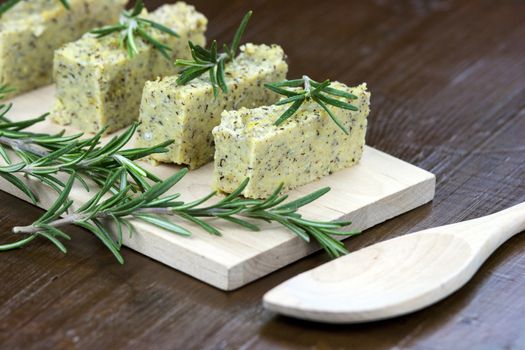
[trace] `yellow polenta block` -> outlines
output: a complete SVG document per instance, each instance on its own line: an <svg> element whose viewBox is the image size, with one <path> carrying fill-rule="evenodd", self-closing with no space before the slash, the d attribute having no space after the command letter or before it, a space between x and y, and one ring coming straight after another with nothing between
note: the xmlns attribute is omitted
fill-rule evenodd
<svg viewBox="0 0 525 350"><path fill-rule="evenodd" d="M188 39L200 45L205 45L205 32L208 20L193 7L182 2L171 5L165 5L150 14L142 16L171 28L179 34L178 38L151 28L148 28L149 34L172 49L173 60L168 60L153 46L139 38L136 39L138 52L133 58L129 57L127 51L120 46L120 34L116 33L112 35L98 39L89 34L76 41L69 44L56 51L54 65L54 74L56 82L56 99L52 117L55 122L66 125L70 124L83 131L93 133L107 127L108 132L127 126L138 119L142 92L145 82L160 76L175 74L178 70L172 62L177 58L191 58L188 46Z"/></svg>
<svg viewBox="0 0 525 350"><path fill-rule="evenodd" d="M349 132L348 136L334 123L326 112L319 105L312 101L305 102L296 114L279 126L274 126L275 122L289 106L270 106L251 109L243 108L237 111L224 111L221 124L213 130L216 150L214 168L214 188L230 194L247 178L251 179L242 194L249 198L267 198L282 182L286 191L319 179L333 172L352 166L360 160L364 148L370 100L370 95L365 84L351 88L339 83L333 83L332 87L355 95L359 98L351 103L359 108L356 112L328 106Z"/></svg>
<svg viewBox="0 0 525 350"><path fill-rule="evenodd" d="M76 40L92 28L102 26L117 21L122 10L127 0L106 1L92 0L70 0L70 10L65 9L59 1L41 0L21 1L2 16L0 22L0 82L16 89L16 93L21 93L51 83L54 51L66 43Z"/></svg>
<svg viewBox="0 0 525 350"><path fill-rule="evenodd" d="M167 153L153 155L152 158L158 161L188 165L192 168L197 168L212 160L214 151L212 129L220 123L220 115L226 109L236 109L242 107L254 107L273 103L278 100L279 96L263 87L265 83L283 80L287 73L288 67L283 49L278 46L248 44L240 48L240 54L231 62L226 64L225 71L226 83L228 87L228 93L221 93L215 99L208 73L180 87L176 82L177 76L170 77L147 83L144 90L140 113L140 125L138 131L138 145L143 147L151 146L167 140L174 140Z"/></svg>

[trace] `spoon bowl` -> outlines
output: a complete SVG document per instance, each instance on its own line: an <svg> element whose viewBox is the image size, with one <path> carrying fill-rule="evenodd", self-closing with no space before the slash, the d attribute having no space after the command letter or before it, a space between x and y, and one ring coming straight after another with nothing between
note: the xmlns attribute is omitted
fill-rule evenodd
<svg viewBox="0 0 525 350"><path fill-rule="evenodd" d="M269 309L290 316L298 318L331 323L352 323L384 319L405 314L422 309L448 296L468 282L486 259L506 240L525 229L525 202L504 211L481 218L413 233L382 242L360 250L292 278L267 293L264 297L264 305Z"/></svg>

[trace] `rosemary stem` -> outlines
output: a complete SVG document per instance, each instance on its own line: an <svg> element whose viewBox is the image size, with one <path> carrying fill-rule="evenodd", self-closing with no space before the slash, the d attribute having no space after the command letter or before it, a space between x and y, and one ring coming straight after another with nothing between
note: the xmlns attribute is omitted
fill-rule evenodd
<svg viewBox="0 0 525 350"><path fill-rule="evenodd" d="M49 152L31 143L33 142L30 138L22 140L20 139L11 139L4 137L0 136L0 143L13 149L31 153L41 157L48 156Z"/></svg>
<svg viewBox="0 0 525 350"><path fill-rule="evenodd" d="M68 215L47 224L48 225L56 228L72 224L86 220L89 216L88 214L80 213L73 213L75 214ZM169 215L175 215L174 210L169 208L144 208L135 211L134 214L146 214ZM27 226L17 226L12 228L12 233L23 234L33 234L37 233L41 231L45 231L45 228L40 227L32 225ZM98 213L92 218L101 219L108 218L109 214L103 211Z"/></svg>
<svg viewBox="0 0 525 350"><path fill-rule="evenodd" d="M75 223L76 222L85 220L88 216L85 214L71 214L47 224L49 226L56 227L60 227ZM29 234L33 234L37 233L41 231L45 231L45 229L34 225L27 226L17 226L12 228L12 232L15 233ZM103 215L97 215L98 218Z"/></svg>
<svg viewBox="0 0 525 350"><path fill-rule="evenodd" d="M303 75L304 84L305 90L307 93L309 95L311 91L311 86L310 79L307 75Z"/></svg>
<svg viewBox="0 0 525 350"><path fill-rule="evenodd" d="M148 214L167 215L175 215L174 210L170 208L142 208L144 209L137 210L136 213L143 214Z"/></svg>

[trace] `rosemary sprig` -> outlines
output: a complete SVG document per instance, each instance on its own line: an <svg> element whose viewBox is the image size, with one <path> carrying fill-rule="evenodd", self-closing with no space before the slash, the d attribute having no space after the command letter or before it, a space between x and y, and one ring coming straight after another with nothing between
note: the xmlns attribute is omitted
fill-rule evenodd
<svg viewBox="0 0 525 350"><path fill-rule="evenodd" d="M120 40L121 46L125 48L130 58L132 58L139 53L137 48L136 37L139 37L157 49L166 59L171 59L169 52L171 48L157 40L152 35L148 33L148 29L152 28L176 37L180 37L175 31L159 23L140 16L144 8L143 0L137 0L132 10L123 12L120 19L119 24L108 26L93 30L90 33L94 34L96 38L101 38L116 33L120 33Z"/></svg>
<svg viewBox="0 0 525 350"><path fill-rule="evenodd" d="M65 184L57 177L59 173L73 174L85 188L89 191L88 179L102 186L106 181L116 170L123 168L134 181L133 189L142 191L150 187L150 182L160 182L159 178L138 165L134 161L152 154L166 152L166 147L172 142L170 141L148 148L123 149L135 133L138 124L134 124L123 133L115 137L106 144L101 146L101 140L104 130L89 138L83 139L83 133L66 136L63 131L56 134L33 133L25 129L45 120L47 113L34 119L17 122L10 121L6 116L12 104L0 105L0 157L6 165L0 166L0 176L18 188L31 199L34 203L38 202L38 196L31 188L16 175L21 175L34 178L46 184L59 193L63 191ZM15 153L16 159L7 152L8 148ZM7 90L0 87L0 93Z"/></svg>
<svg viewBox="0 0 525 350"><path fill-rule="evenodd" d="M265 87L276 93L286 97L275 104L280 105L293 104L276 120L275 125L280 125L285 121L291 117L297 112L304 102L312 100L318 104L323 109L327 112L330 117L345 134L349 134L341 121L334 115L327 105L358 112L358 108L338 98L342 98L350 100L356 100L356 96L345 91L333 88L329 79L321 83L315 81L304 75L302 79L288 80L281 82L265 84Z"/></svg>
<svg viewBox="0 0 525 350"><path fill-rule="evenodd" d="M298 209L314 201L329 191L329 188L322 189L299 199L282 204L288 196L280 196L281 186L267 200L254 200L241 198L240 194L248 183L248 179L234 192L216 203L208 206L202 206L216 195L213 193L198 200L188 203L179 200L180 194L165 195L187 174L187 169L182 170L164 181L157 183L140 194L134 194L129 191L130 187L126 181L125 170L121 169L114 172L101 189L92 198L79 208L71 213L67 214L73 203L68 197L75 179L74 173L70 178L61 194L47 212L30 226L12 228L14 233L28 235L19 241L0 246L0 251L23 247L37 237L43 237L49 240L65 253L66 248L60 239L70 239L62 227L72 224L83 227L96 236L115 256L120 263L124 262L120 252L124 232L131 234L133 230L132 219L146 222L174 233L185 236L191 235L190 231L168 216L174 216L183 221L194 223L213 235L221 235L220 231L202 218L216 218L231 222L253 231L260 230L259 226L248 220L260 220L268 222L277 222L308 242L312 239L316 240L333 258L347 253L345 246L331 235L347 236L354 235L358 232L342 232L338 230L351 222L324 222L305 219L297 213ZM117 186L118 190L111 194L111 189Z"/></svg>
<svg viewBox="0 0 525 350"><path fill-rule="evenodd" d="M190 41L189 46L193 60L176 59L175 66L185 67L178 77L177 82L180 85L184 85L208 72L211 84L213 88L214 96L217 97L219 89L224 93L228 92L225 75L225 64L234 60L239 48L242 35L243 35L253 12L249 11L244 16L236 32L231 45L223 44L223 52L218 53L218 45L216 40L213 41L209 49L196 45Z"/></svg>
<svg viewBox="0 0 525 350"><path fill-rule="evenodd" d="M7 0L1 4L0 5L0 17L9 10L16 5L22 1L23 0ZM68 0L59 0L62 5L67 9L70 9L70 5Z"/></svg>

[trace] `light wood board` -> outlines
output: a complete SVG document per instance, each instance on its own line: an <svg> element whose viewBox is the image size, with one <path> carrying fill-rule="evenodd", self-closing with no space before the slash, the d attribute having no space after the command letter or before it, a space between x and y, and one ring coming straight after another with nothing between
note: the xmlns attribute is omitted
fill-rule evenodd
<svg viewBox="0 0 525 350"><path fill-rule="evenodd" d="M307 244L290 232L274 224L263 224L261 232L250 232L233 224L216 221L212 222L224 232L222 237L212 236L195 227L188 226L194 233L192 237L181 237L143 223L136 222L137 233L125 239L124 245L176 269L223 290L233 290L287 265L319 249L315 244ZM348 219L353 221L351 229L364 230L431 201L435 192L435 175L396 158L367 146L361 162L352 168L338 172L321 180L302 187L289 194L292 199L326 186L332 187L332 191L317 201L302 209L301 213L308 218L326 220ZM48 86L13 99L14 106L9 116L14 120L30 118L52 110L54 87ZM212 177L212 163L189 173L173 190L182 193L182 200L190 201L208 194ZM28 180L40 195L39 207L48 208L56 197L53 191L38 182ZM148 168L162 178L166 178L179 168L175 166L164 165L156 167L146 164ZM90 196L78 186L72 190L72 197L80 204ZM33 130L47 132L55 132L63 128L45 121ZM10 185L0 179L0 189L26 200L28 199ZM67 128L71 133L76 130Z"/></svg>

